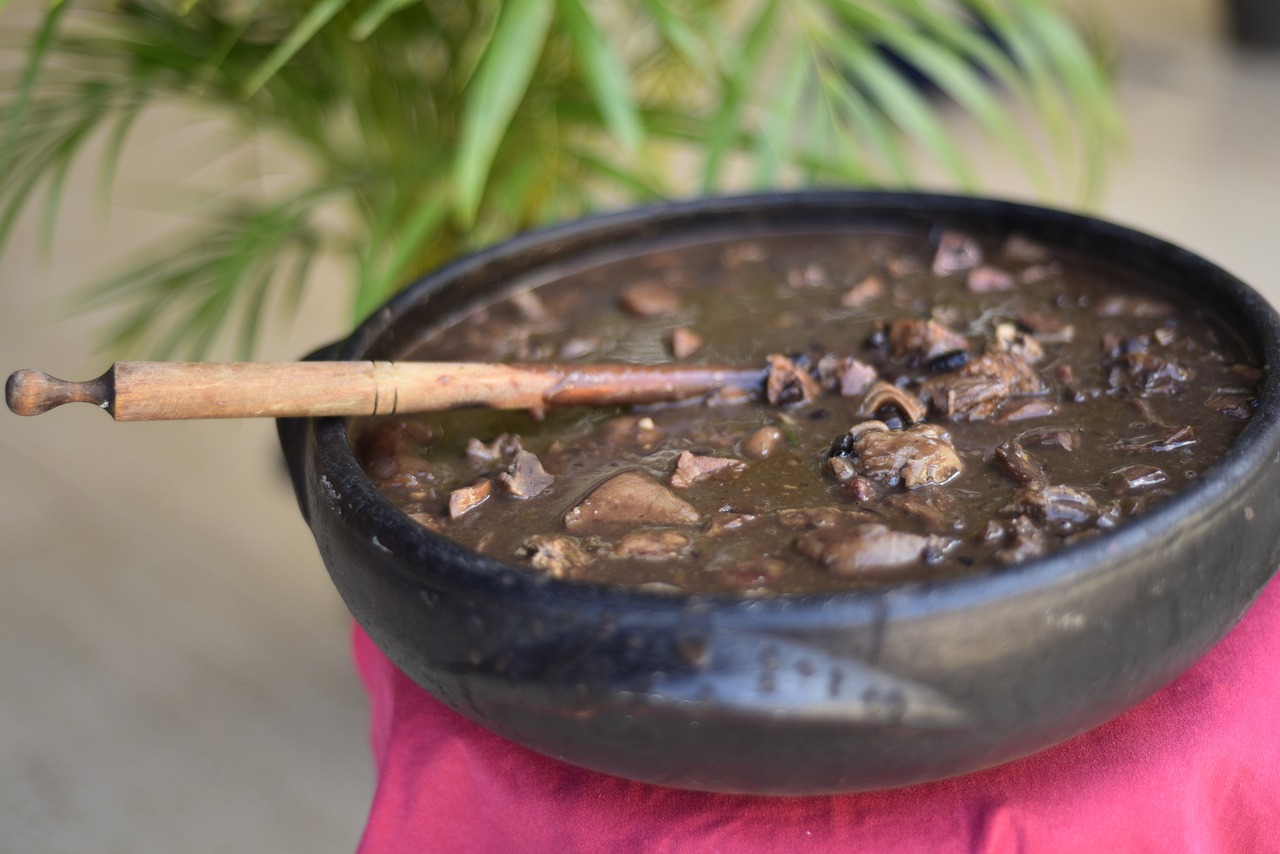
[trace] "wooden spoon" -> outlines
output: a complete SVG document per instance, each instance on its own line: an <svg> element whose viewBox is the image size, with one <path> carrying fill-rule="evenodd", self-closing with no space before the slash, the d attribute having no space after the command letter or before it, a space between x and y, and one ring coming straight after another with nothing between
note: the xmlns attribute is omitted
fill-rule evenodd
<svg viewBox="0 0 1280 854"><path fill-rule="evenodd" d="M728 388L756 393L762 390L766 369L724 366L595 364L574 365L401 362L208 363L118 361L100 377L84 382L68 382L35 370L17 370L6 382L6 403L19 415L36 415L68 402L90 403L107 411L117 422L214 418L379 415L477 406L538 410L551 406L644 404L684 400Z"/></svg>

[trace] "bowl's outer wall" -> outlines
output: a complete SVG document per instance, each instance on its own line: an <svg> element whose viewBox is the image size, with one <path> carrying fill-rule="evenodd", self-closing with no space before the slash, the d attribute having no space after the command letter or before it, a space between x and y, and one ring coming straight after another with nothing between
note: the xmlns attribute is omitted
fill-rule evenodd
<svg viewBox="0 0 1280 854"><path fill-rule="evenodd" d="M350 453L345 424L334 419L281 421L281 438L302 508L335 584L361 626L404 672L455 710L524 745L584 766L645 781L713 791L789 794L850 791L904 785L995 765L1051 745L1119 714L1178 675L1234 625L1280 564L1280 502L1275 501L1280 462L1276 361L1280 340L1276 315L1258 295L1210 263L1161 241L1089 218L989 200L903 194L813 193L707 200L600 218L528 236L456 263L423 279L318 358L381 358L399 356L429 326L536 269L540 275L605 250L640 251L677 235L744 235L793 227L933 228L942 224L997 235L1015 231L1154 275L1212 304L1269 367L1258 412L1235 447L1191 489L1133 523L1042 560L990 575L840 594L749 600L720 597L665 597L554 581L468 552L413 523L375 491Z"/></svg>

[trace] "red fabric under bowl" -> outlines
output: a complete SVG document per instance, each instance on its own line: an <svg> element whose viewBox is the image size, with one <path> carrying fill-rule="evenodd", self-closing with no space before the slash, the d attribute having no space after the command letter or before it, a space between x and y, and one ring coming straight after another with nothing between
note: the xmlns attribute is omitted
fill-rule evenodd
<svg viewBox="0 0 1280 854"><path fill-rule="evenodd" d="M1018 852L1128 852L1223 854L1280 851L1280 577L1276 577L1240 624L1191 671L1145 702L1103 726L1039 754L983 772L897 790L835 796L782 798L694 793L634 782L570 766L506 741L444 707L396 669L357 626L353 636L355 659L370 696L372 738L378 781L360 853L409 851L455 852L693 852L928 852L932 854Z"/></svg>

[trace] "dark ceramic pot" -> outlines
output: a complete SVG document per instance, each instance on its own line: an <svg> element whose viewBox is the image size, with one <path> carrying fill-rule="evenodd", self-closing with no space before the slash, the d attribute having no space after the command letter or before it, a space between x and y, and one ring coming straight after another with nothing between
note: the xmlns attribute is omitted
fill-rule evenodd
<svg viewBox="0 0 1280 854"><path fill-rule="evenodd" d="M1042 559L990 574L841 593L756 599L708 596L680 597L557 581L478 555L416 524L377 492L355 461L342 419L282 420L280 434L299 500L335 584L364 630L404 672L454 710L515 741L574 764L644 781L710 791L786 794L841 792L908 785L992 766L1047 747L1104 722L1169 682L1211 647L1243 614L1280 562L1278 382L1280 322L1261 296L1222 270L1169 243L1095 219L1027 206L979 199L884 193L800 193L697 201L595 218L518 238L427 275L316 359L399 358L441 319L517 283L548 277L596 259L643 252L671 241L833 228L923 231L943 225L999 237L1013 231L1150 274L1208 304L1231 324L1268 368L1257 414L1229 452L1191 488L1136 521Z"/></svg>

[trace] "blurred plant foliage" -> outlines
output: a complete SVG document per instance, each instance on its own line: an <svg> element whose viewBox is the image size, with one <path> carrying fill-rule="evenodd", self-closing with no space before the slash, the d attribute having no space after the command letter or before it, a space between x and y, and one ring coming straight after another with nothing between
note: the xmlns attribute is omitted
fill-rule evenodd
<svg viewBox="0 0 1280 854"><path fill-rule="evenodd" d="M360 318L414 275L476 245L602 206L739 189L799 185L914 187L923 160L940 166L960 190L977 189L975 169L948 127L960 110L998 150L1017 160L1038 196L1090 198L1121 128L1104 60L1066 11L1048 0L524 0L98 0L56 0L44 12L25 62L0 88L0 241L8 237L18 214L43 196L45 229L53 230L68 170L92 140L104 154L98 167L108 188L139 118L156 105L179 103L221 120L246 146L265 141L291 152L305 177L278 191L246 195L215 187L195 207L191 230L161 239L145 259L88 291L85 305L117 308L109 349L164 357L251 356L267 305L294 305L310 281L313 259L327 252L351 261L353 314Z"/></svg>

